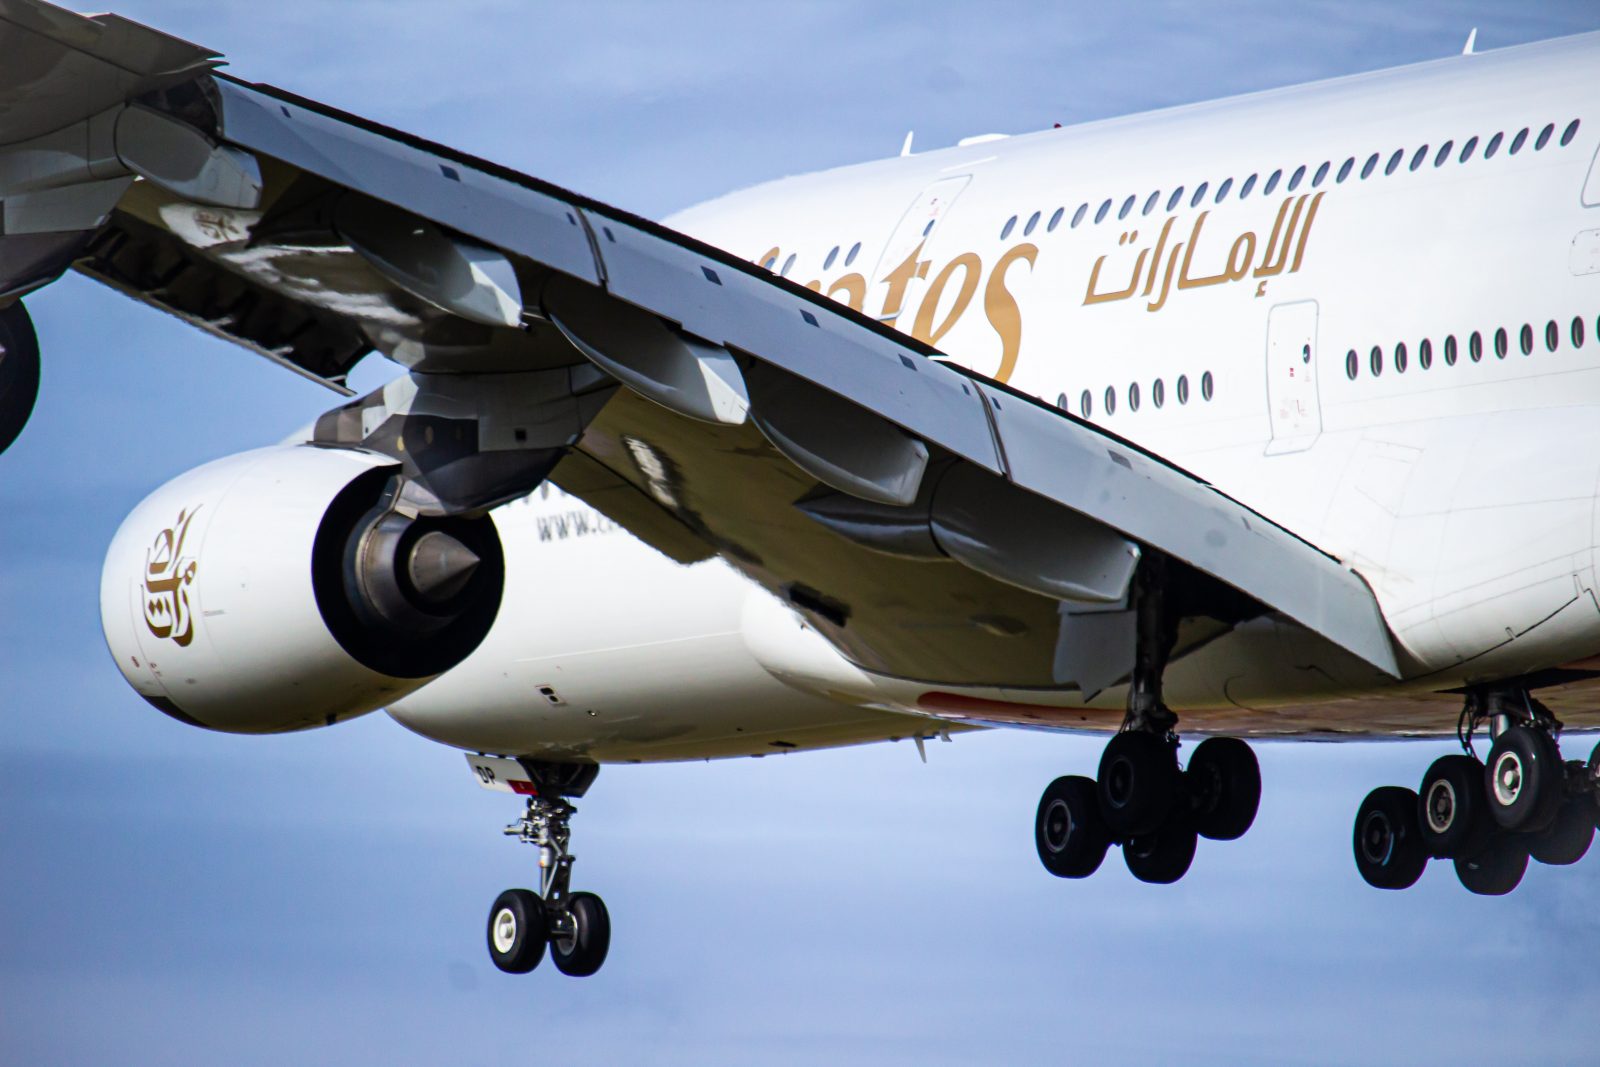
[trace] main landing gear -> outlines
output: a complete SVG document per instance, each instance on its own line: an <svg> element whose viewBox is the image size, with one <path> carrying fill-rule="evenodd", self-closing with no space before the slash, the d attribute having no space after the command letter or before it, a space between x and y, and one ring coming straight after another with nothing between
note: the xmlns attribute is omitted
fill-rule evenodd
<svg viewBox="0 0 1600 1067"><path fill-rule="evenodd" d="M1128 870L1141 881L1164 884L1175 882L1190 869L1199 837L1228 841L1242 836L1252 825L1260 800L1260 770L1250 746L1235 738L1217 737L1202 741L1184 769L1178 765L1177 716L1162 702L1162 676L1177 634L1177 616L1166 604L1164 561L1148 555L1136 576L1137 644L1127 712L1121 731L1108 742L1100 762L1098 780L1076 775L1058 778L1045 789L1034 820L1036 847L1043 866L1057 877L1083 878L1097 871L1111 845L1121 845Z"/></svg>
<svg viewBox="0 0 1600 1067"><path fill-rule="evenodd" d="M569 820L576 810L565 797L582 795L599 769L592 765L523 763L534 774L536 795L529 797L522 818L506 827L504 833L539 847L540 892L519 888L502 891L490 909L486 936L491 959L500 970L510 973L531 972L543 959L547 949L557 969L568 976L583 977L596 973L606 959L610 942L610 920L602 898L589 892L568 892L573 858L567 847L570 839Z"/></svg>
<svg viewBox="0 0 1600 1067"><path fill-rule="evenodd" d="M1477 895L1504 895L1519 885L1530 858L1549 865L1569 865L1584 857L1600 824L1600 744L1586 763L1563 761L1559 747L1560 722L1522 686L1509 686L1469 690L1458 732L1465 752L1439 758L1428 768L1417 791L1391 786L1373 790L1358 809L1353 842L1357 869L1370 886L1403 890L1417 881L1430 858L1452 860L1461 885ZM1473 733L1486 722L1494 739L1486 762L1479 760L1472 746Z"/></svg>

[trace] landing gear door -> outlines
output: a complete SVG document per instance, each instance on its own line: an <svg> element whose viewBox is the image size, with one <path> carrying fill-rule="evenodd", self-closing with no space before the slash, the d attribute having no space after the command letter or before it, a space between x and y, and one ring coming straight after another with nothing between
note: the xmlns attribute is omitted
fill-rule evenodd
<svg viewBox="0 0 1600 1067"><path fill-rule="evenodd" d="M869 281L876 292L868 299L867 307L881 307L877 318L892 325L903 311L917 305L921 290L927 283L927 251L943 219L957 198L970 182L971 175L959 175L939 180L926 187L911 204L896 227Z"/></svg>
<svg viewBox="0 0 1600 1067"><path fill-rule="evenodd" d="M1269 313L1266 360L1267 394L1271 432L1266 454L1271 455L1302 451L1310 447L1321 433L1322 425L1317 380L1317 339L1318 305L1316 301L1302 301L1274 306Z"/></svg>

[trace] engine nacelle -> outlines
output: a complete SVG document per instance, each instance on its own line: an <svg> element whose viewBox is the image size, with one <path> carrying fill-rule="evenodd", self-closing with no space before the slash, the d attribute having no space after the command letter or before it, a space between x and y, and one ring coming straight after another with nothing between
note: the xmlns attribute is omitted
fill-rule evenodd
<svg viewBox="0 0 1600 1067"><path fill-rule="evenodd" d="M222 459L181 475L146 498L121 525L108 551L101 586L102 622L109 647L127 682L157 708L187 723L238 733L283 732L319 726L371 711L413 691L467 657L493 626L502 595L504 568L500 539L490 518L408 518L390 509L397 469L389 458L359 451L302 445L267 448Z"/></svg>

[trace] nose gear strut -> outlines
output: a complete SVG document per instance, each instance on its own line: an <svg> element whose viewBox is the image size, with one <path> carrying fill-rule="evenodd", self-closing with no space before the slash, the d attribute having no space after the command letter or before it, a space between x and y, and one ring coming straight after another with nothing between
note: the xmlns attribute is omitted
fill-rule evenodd
<svg viewBox="0 0 1600 1067"><path fill-rule="evenodd" d="M610 939L609 915L601 898L589 892L570 892L571 869L575 858L569 850L571 817L578 810L566 798L582 796L598 774L598 765L519 760L513 762L525 777L510 780L511 789L528 795L522 816L504 828L503 834L539 848L540 890L512 889L501 893L490 910L487 933L490 955L497 967L510 973L527 973L539 964L547 946L557 968L569 976L588 976L597 972L607 956ZM485 761L474 761L475 767L486 766ZM487 783L481 768L479 778Z"/></svg>

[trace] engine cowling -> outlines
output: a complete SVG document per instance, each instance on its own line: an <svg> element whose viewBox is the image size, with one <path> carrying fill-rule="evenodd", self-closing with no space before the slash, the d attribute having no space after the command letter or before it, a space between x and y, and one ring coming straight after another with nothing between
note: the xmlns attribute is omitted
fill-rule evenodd
<svg viewBox="0 0 1600 1067"><path fill-rule="evenodd" d="M502 597L504 566L499 536L490 518L409 518L389 509L397 470L389 458L365 452L302 445L268 448L228 457L183 474L148 496L122 523L107 553L101 584L102 623L110 650L126 680L153 705L183 722L236 733L283 732L325 725L370 711L415 690L466 657L491 630Z"/></svg>

